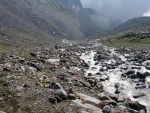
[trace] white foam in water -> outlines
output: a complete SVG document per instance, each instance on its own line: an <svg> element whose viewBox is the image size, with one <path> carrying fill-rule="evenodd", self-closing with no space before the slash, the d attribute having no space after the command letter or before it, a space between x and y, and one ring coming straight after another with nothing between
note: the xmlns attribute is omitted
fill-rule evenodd
<svg viewBox="0 0 150 113"><path fill-rule="evenodd" d="M135 93L141 93L146 92L149 96L147 95L146 97L148 98L150 95L150 90L149 92L146 88L146 90L137 90L135 89L133 84L128 80L130 79L123 79L121 78L121 74L123 73L121 69L120 69L121 67L125 67L127 64L127 66L130 70L132 66L136 67L132 62L128 62L126 57L128 57L131 55L127 54L121 55L115 51L115 48L109 48L105 46L102 47L107 51L110 51L110 55L115 56L116 56L122 60L123 61L127 63L125 64L123 64L118 67L119 68L109 70L108 71L103 73L105 75L109 76L109 81L103 82L104 88L105 89L109 92L112 93L114 93L116 89L115 88L115 83L120 83L121 85L121 90L125 96L131 98L133 100L138 101L142 104L148 106L150 103L147 99L139 98L138 99L134 99L133 96ZM80 58L90 65L89 69L85 70L86 71L85 73L86 77L88 73L92 73L93 75L98 72L101 67L102 64L100 62L99 65L95 65L96 61L94 61L94 57L96 53L96 51L92 50L89 52L83 53ZM148 71L144 66L141 66L141 69L135 69L134 68L135 72L139 71L143 73L145 72L149 72L150 73L149 69ZM104 63L111 64L117 62L113 59L111 59L109 60L102 63ZM147 83L150 82L150 77L147 77L146 80ZM147 61L143 63L143 65L147 65L145 64L150 62L150 61ZM95 69L92 69L92 67L95 67ZM99 45L94 45L97 46Z"/></svg>

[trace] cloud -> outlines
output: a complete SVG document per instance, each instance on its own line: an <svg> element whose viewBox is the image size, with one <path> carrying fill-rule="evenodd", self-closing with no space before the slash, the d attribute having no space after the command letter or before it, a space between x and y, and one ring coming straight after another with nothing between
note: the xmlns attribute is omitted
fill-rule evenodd
<svg viewBox="0 0 150 113"><path fill-rule="evenodd" d="M150 16L150 10L149 10L142 15L147 17Z"/></svg>
<svg viewBox="0 0 150 113"><path fill-rule="evenodd" d="M93 16L93 18L97 24L104 26L106 29L109 28L111 27L109 26L115 26L132 18L139 17L143 16L143 12L144 13L150 9L150 0L81 0L83 7L90 8L94 9L96 11L96 15ZM148 11L146 14L149 13Z"/></svg>

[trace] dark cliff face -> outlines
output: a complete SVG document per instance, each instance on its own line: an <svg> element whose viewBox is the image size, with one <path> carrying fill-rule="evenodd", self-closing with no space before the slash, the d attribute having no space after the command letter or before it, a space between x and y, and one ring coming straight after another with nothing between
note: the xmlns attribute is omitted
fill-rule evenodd
<svg viewBox="0 0 150 113"><path fill-rule="evenodd" d="M16 35L29 37L44 38L49 38L56 39L54 38L63 39L61 38L75 39L80 38L91 35L95 33L96 32L91 30L93 29L97 29L97 28L93 23L90 16L91 16L93 10L91 9L84 9L81 4L80 0L1 0L0 3L0 16L1 14L0 23L0 31L8 31L16 34Z"/></svg>

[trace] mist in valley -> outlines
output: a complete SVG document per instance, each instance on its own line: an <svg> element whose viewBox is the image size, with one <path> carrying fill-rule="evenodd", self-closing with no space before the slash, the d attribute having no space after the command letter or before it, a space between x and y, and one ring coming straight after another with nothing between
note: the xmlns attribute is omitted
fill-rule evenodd
<svg viewBox="0 0 150 113"><path fill-rule="evenodd" d="M120 24L130 19L137 17L146 16L150 16L150 1L148 0L112 0L114 1L108 0L81 0L81 2L84 8L92 8L96 12L92 17L92 18L95 22L101 26L103 26L104 29L106 29L110 28L115 27Z"/></svg>

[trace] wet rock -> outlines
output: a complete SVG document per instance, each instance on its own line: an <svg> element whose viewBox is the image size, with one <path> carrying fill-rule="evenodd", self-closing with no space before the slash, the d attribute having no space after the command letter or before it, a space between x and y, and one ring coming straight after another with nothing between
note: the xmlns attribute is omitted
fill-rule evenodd
<svg viewBox="0 0 150 113"><path fill-rule="evenodd" d="M112 111L110 106L108 105L107 105L103 107L102 110L103 113L111 113L111 111Z"/></svg>
<svg viewBox="0 0 150 113"><path fill-rule="evenodd" d="M110 100L110 97L102 93L103 94L98 95L100 100Z"/></svg>
<svg viewBox="0 0 150 113"><path fill-rule="evenodd" d="M108 93L110 94L107 94L112 100L117 101L118 99L118 94L114 94Z"/></svg>
<svg viewBox="0 0 150 113"><path fill-rule="evenodd" d="M128 70L126 74L128 75L135 74L135 71L133 70L129 70L129 72Z"/></svg>
<svg viewBox="0 0 150 113"><path fill-rule="evenodd" d="M93 79L89 79L87 80L90 84L94 84L95 80Z"/></svg>
<svg viewBox="0 0 150 113"><path fill-rule="evenodd" d="M150 76L150 73L148 72L142 73L146 76Z"/></svg>
<svg viewBox="0 0 150 113"><path fill-rule="evenodd" d="M120 87L120 83L115 83L115 88L119 89L118 88Z"/></svg>
<svg viewBox="0 0 150 113"><path fill-rule="evenodd" d="M115 89L117 90L113 93L118 94L122 92L118 89Z"/></svg>
<svg viewBox="0 0 150 113"><path fill-rule="evenodd" d="M103 72L108 70L107 67L101 67L99 71Z"/></svg>
<svg viewBox="0 0 150 113"><path fill-rule="evenodd" d="M132 66L131 69L141 69L141 67L137 66Z"/></svg>
<svg viewBox="0 0 150 113"><path fill-rule="evenodd" d="M126 73L122 73L121 76L122 77L127 77Z"/></svg>
<svg viewBox="0 0 150 113"><path fill-rule="evenodd" d="M128 105L129 108L139 111L142 110L147 111L146 106L145 106L141 104L137 101L132 101L130 100L127 105Z"/></svg>
<svg viewBox="0 0 150 113"><path fill-rule="evenodd" d="M95 80L93 79L88 79L87 81L93 86L95 86L97 84Z"/></svg>
<svg viewBox="0 0 150 113"><path fill-rule="evenodd" d="M98 69L95 67L90 68L93 70L94 70Z"/></svg>
<svg viewBox="0 0 150 113"><path fill-rule="evenodd" d="M87 76L93 76L93 74L92 73L88 73Z"/></svg>
<svg viewBox="0 0 150 113"><path fill-rule="evenodd" d="M139 98L147 95L144 93L140 93L135 95L134 94L133 98Z"/></svg>
<svg viewBox="0 0 150 113"><path fill-rule="evenodd" d="M56 91L56 95L58 95L62 100L66 100L67 99L67 95L66 91L65 91L62 89L57 89Z"/></svg>
<svg viewBox="0 0 150 113"><path fill-rule="evenodd" d="M134 79L138 78L137 77L137 75L135 74L131 74L129 77L129 78Z"/></svg>
<svg viewBox="0 0 150 113"><path fill-rule="evenodd" d="M150 66L146 66L146 69L150 70Z"/></svg>
<svg viewBox="0 0 150 113"><path fill-rule="evenodd" d="M118 100L116 101L120 102L124 102L125 101L125 97L123 95L119 95Z"/></svg>
<svg viewBox="0 0 150 113"><path fill-rule="evenodd" d="M84 68L89 68L90 67L89 64L88 64L84 62L83 64L82 64Z"/></svg>
<svg viewBox="0 0 150 113"><path fill-rule="evenodd" d="M137 77L141 79L145 79L146 77L146 75L140 72L137 72Z"/></svg>
<svg viewBox="0 0 150 113"><path fill-rule="evenodd" d="M135 89L141 89L146 88L146 85L139 85L135 86Z"/></svg>
<svg viewBox="0 0 150 113"><path fill-rule="evenodd" d="M102 82L104 82L106 80L105 77L100 77L99 81L100 80Z"/></svg>

